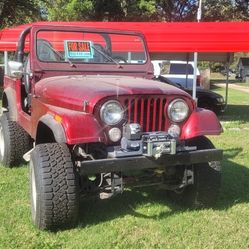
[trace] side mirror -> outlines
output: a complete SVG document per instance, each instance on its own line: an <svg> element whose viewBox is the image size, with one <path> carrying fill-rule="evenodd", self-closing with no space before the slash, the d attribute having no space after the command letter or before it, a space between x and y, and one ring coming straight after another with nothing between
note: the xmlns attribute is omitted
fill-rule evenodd
<svg viewBox="0 0 249 249"><path fill-rule="evenodd" d="M15 61L9 61L8 64L8 76L12 78L14 78L21 79L21 78L23 75L23 63Z"/></svg>

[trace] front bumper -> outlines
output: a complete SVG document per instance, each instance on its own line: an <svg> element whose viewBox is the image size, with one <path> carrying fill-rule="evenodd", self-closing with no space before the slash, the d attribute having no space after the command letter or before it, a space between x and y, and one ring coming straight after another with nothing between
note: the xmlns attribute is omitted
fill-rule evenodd
<svg viewBox="0 0 249 249"><path fill-rule="evenodd" d="M166 154L162 155L159 159L155 159L151 157L141 156L124 157L107 159L102 159L89 161L85 161L81 162L80 169L80 174L83 175L95 174L107 172L122 172L135 170L139 170L151 168L163 168L171 166L196 164L208 162L213 161L221 161L223 157L223 151L216 149L209 149L205 150L200 150L185 152L179 152L174 155Z"/></svg>

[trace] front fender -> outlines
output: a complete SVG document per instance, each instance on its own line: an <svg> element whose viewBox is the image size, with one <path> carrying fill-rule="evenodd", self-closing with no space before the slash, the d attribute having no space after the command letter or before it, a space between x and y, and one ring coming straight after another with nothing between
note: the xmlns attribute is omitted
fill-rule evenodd
<svg viewBox="0 0 249 249"><path fill-rule="evenodd" d="M56 142L59 143L65 143L67 142L65 132L61 124L55 120L53 116L49 114L44 114L46 115L42 116L39 122L39 123L41 122L47 126L52 131Z"/></svg>
<svg viewBox="0 0 249 249"><path fill-rule="evenodd" d="M69 144L77 144L86 143L101 142L106 143L107 139L103 130L99 123L92 114L76 111L66 109L57 107L50 107L48 113L54 120L56 122L60 124L63 129L65 135L66 143Z"/></svg>
<svg viewBox="0 0 249 249"><path fill-rule="evenodd" d="M183 140L193 138L198 136L213 135L218 135L222 133L223 131L222 127L216 115L212 111L200 108L197 108L197 111L193 112L190 116L186 123L184 125L182 129L181 138Z"/></svg>
<svg viewBox="0 0 249 249"><path fill-rule="evenodd" d="M98 122L92 114L90 114L85 113L81 114L80 115L78 111L77 114L68 115L63 117L62 124L64 128L66 135L68 144L73 144L88 143L99 142L106 143L107 141L105 134L103 130L103 127L100 126Z"/></svg>

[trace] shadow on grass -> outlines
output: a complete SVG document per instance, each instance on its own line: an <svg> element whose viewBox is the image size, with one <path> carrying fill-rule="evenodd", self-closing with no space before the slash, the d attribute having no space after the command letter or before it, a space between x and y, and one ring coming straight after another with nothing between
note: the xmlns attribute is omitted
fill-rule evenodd
<svg viewBox="0 0 249 249"><path fill-rule="evenodd" d="M224 113L219 116L220 121L234 121L238 120L242 123L249 122L249 114L248 116L249 110L249 105L235 105L229 104L226 109Z"/></svg>
<svg viewBox="0 0 249 249"><path fill-rule="evenodd" d="M211 82L210 88L211 92L213 90L220 90L225 88L223 87L221 87L217 85L215 85L211 84L215 82Z"/></svg>
<svg viewBox="0 0 249 249"><path fill-rule="evenodd" d="M185 212L191 211L191 209L177 205L167 197L165 190L159 190L155 188L144 188L137 190L128 191L109 200L81 200L81 216L79 226L83 227L100 223L128 215L135 217L160 220L175 214ZM222 185L219 198L215 206L211 207L215 210L225 210L239 203L249 203L249 169L242 165L233 162L232 159L242 152L242 148L234 148L224 151L224 158L222 163L223 167L222 176ZM169 209L158 214L146 215L136 211L137 207L153 203L167 206Z"/></svg>
<svg viewBox="0 0 249 249"><path fill-rule="evenodd" d="M224 156L223 163L222 185L220 193L220 197L217 203L215 208L221 210L225 210L239 203L249 203L249 168L245 167L248 165L241 165L231 160L235 157L240 153L242 153L243 148L233 148L235 149L224 150ZM241 154L240 157L244 157ZM246 153L244 156L247 157Z"/></svg>
<svg viewBox="0 0 249 249"><path fill-rule="evenodd" d="M113 198L108 200L81 200L81 215L80 219L79 226L84 227L88 225L92 225L122 217L128 215L139 218L150 219L162 219L172 215L176 213L184 211L186 209L173 204L167 197L166 191L157 189L155 187L150 189L148 188L135 189L124 191L124 193ZM153 215L146 215L135 210L139 206L141 206L152 203L163 204L170 209Z"/></svg>
<svg viewBox="0 0 249 249"><path fill-rule="evenodd" d="M222 84L226 83L226 78L222 79L213 79L209 82L212 84ZM242 82L237 79L229 79L229 83L233 84L236 83L240 83Z"/></svg>
<svg viewBox="0 0 249 249"><path fill-rule="evenodd" d="M249 121L249 114L248 116L249 110L249 105L233 104L229 104L230 99L228 97L228 104L226 108L224 113L222 113L219 115L219 119L222 121L235 121L239 120L241 123ZM221 90L221 89L225 91L225 89L216 85L212 85L211 91L212 90ZM239 95L237 98L239 99Z"/></svg>

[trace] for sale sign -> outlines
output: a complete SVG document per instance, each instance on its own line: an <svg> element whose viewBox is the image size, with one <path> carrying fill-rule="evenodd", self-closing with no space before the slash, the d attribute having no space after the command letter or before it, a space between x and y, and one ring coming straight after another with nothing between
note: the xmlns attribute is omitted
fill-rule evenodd
<svg viewBox="0 0 249 249"><path fill-rule="evenodd" d="M66 40L65 42L64 40L65 58L72 59L92 59L94 54L94 51L92 47L92 41L78 40Z"/></svg>

